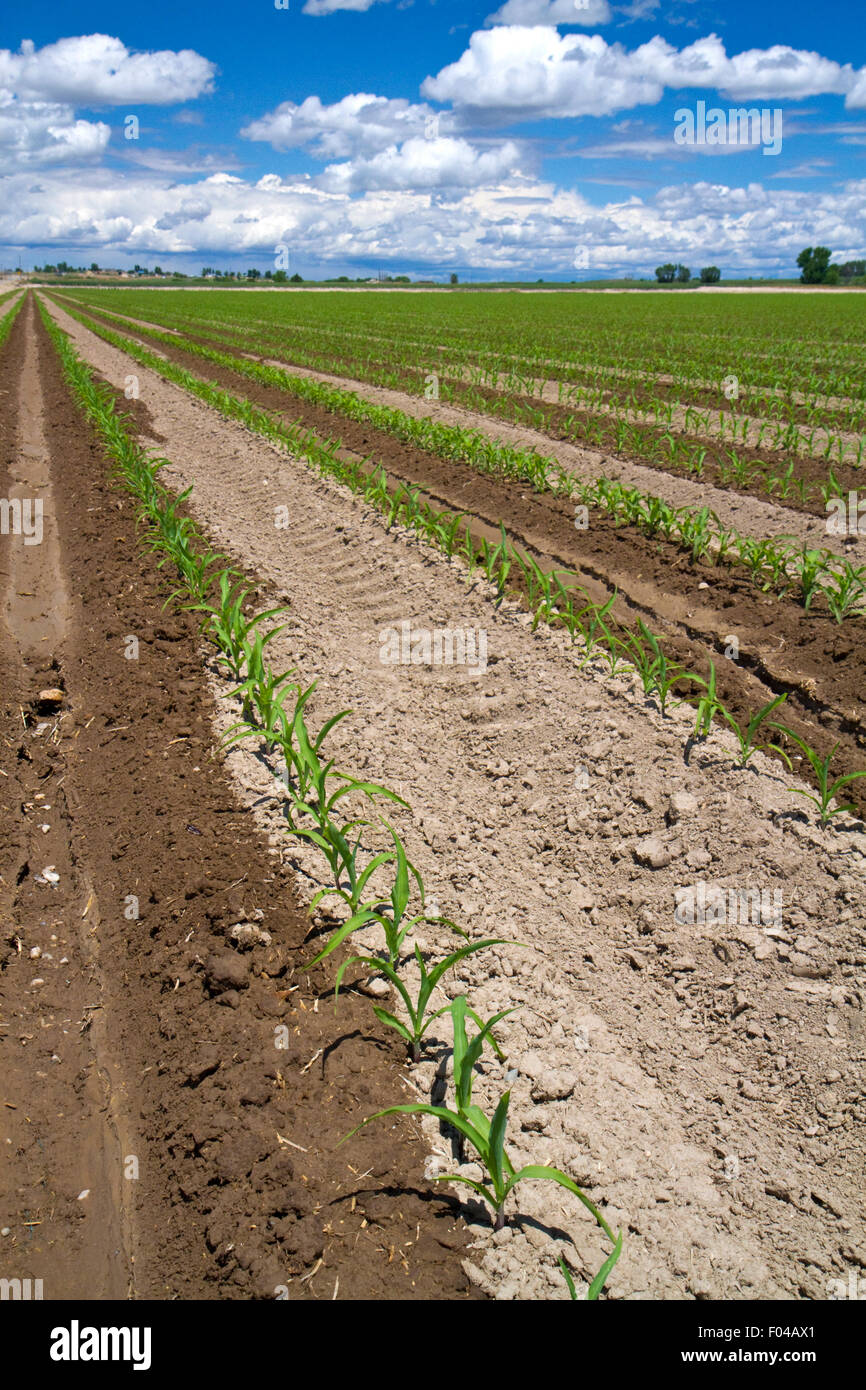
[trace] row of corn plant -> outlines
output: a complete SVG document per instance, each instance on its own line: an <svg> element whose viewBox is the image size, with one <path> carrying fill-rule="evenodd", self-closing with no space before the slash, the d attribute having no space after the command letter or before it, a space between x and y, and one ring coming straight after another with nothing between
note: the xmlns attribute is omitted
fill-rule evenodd
<svg viewBox="0 0 866 1390"><path fill-rule="evenodd" d="M635 386L658 382L675 390L720 392L719 381L736 361L740 382L772 382L764 387L742 386L742 392L782 402L782 412L797 403L814 410L861 403L844 399L863 395L863 378L850 342L807 339L799 343L793 329L768 341L766 312L758 312L755 347L735 328L753 306L739 305L733 315L717 304L711 312L715 318L729 320L719 333L695 332L694 305L690 306L689 332L653 332L651 344L635 323L637 305L626 305L623 324L616 328L606 305L602 335L584 302L579 320L567 312L558 337L543 334L539 318L557 318L557 303L521 304L520 316L509 310L494 323L489 304L461 308L453 317L444 302L429 300L420 310L408 303L367 303L345 296L330 302L294 296L251 301L212 293L207 296L180 293L158 297L160 322L173 322L184 331L192 323L206 334L257 350L261 342L289 348L293 360L355 376L376 363L430 361L440 352L467 366L484 384L492 384L505 373L519 381L549 375L551 367L570 380L597 382L621 377L631 394ZM158 296L128 290L111 292L111 301L150 320ZM306 359L324 340L331 354L315 362ZM793 317L786 306L774 305L774 318ZM525 319L534 319L529 334L519 328ZM645 370L651 352L655 370ZM821 384L830 395L815 395Z"/></svg>
<svg viewBox="0 0 866 1390"><path fill-rule="evenodd" d="M390 491L385 470L368 470L362 462L340 459L335 447L202 380L177 365L163 361L134 344L128 346L137 359L179 383L230 417L239 419L271 440L299 453L323 475L336 478L384 513L388 525L402 524L451 557L465 562L470 577L478 566L502 597L508 578L520 576L522 589L533 613L533 630L540 621L567 629L573 643L582 642L585 664L594 658L604 662L610 675L636 673L649 697L657 696L662 715L677 684L695 686L691 699L704 712L708 707L700 693L709 685L699 674L670 669L658 642L641 622L637 633L625 631L612 617L616 592L600 605L592 602L577 577L565 571L545 572L529 554L509 543L503 526L498 544L476 539L470 523L455 515L438 511L402 482ZM679 517L670 505L605 478L582 489L588 506L603 498L613 513L628 512L631 519L668 535L680 523L697 559L708 555L713 513L706 509ZM746 560L767 586L767 572L774 562L779 568L775 582L781 584L790 553L773 542L756 542L720 531L719 551L723 558L730 547L741 547ZM713 724L732 730L741 750L750 748L749 737L720 701L714 700L705 737ZM816 552L806 552L800 586L807 611L815 592ZM806 758L817 783L818 752ZM715 685L715 669L710 661L709 684ZM752 716L762 722L769 706ZM649 639L657 650L642 654ZM784 757L773 744L764 747ZM859 594L856 581L848 591ZM822 809L821 824L830 821Z"/></svg>
<svg viewBox="0 0 866 1390"><path fill-rule="evenodd" d="M0 321L0 348L4 344L10 334L15 321L24 304L25 296L22 297L12 308L8 309ZM1 308L11 296L6 296L0 303Z"/></svg>
<svg viewBox="0 0 866 1390"><path fill-rule="evenodd" d="M616 449L638 455L657 466L683 467L700 477L708 451L703 445L669 433L664 438L670 447L663 461L658 455L661 440L656 430L628 422L637 415L617 418L618 402L610 400L609 382L588 393L587 388L559 381L559 404L570 402L614 418L617 428ZM713 457L723 487L730 481L748 487L757 481L768 495L785 499L796 489L801 504L824 495L825 487L806 478L793 478L793 461L785 469L770 461L739 457L734 450L725 450ZM477 382L502 393L537 394L543 382L533 375L527 377L513 369L506 374L476 365L436 365L444 397L457 399L446 380ZM421 393L425 388L425 370L419 367L416 381L406 381L406 366L398 373L358 366L356 348L351 359L341 364L319 354L299 351L294 337L291 350L292 359L315 369L332 371L339 366L349 375L360 375L376 384L401 387ZM138 331L253 376L259 363L249 363L235 355L215 353L212 348L191 342L186 336L162 334L152 326ZM545 413L507 395L489 400L484 397L472 398L470 402L485 413L504 414L543 429L547 420ZM567 435L584 441L592 429L602 430L596 443L602 444L604 432L599 422L572 415ZM816 450L814 428L808 440L782 438L777 427L772 447L798 450L812 456ZM699 412L694 405L686 406L686 429L707 432L713 430L710 411ZM99 305L99 315L128 328L136 328L122 315L113 314ZM773 428L770 420L759 421L760 431L757 448ZM861 439L856 456L848 460L856 466L861 462L866 439ZM662 415L669 422L678 403L666 402ZM727 416L723 411L717 431L724 438L728 429ZM634 389L618 405L637 406ZM750 428L754 422L743 417L732 429ZM705 390L717 397L721 387L711 384ZM778 402L785 397L766 392L768 400ZM654 413L655 426L661 424L660 406ZM829 459L832 440L824 450ZM848 428L856 427L856 421L848 421Z"/></svg>
<svg viewBox="0 0 866 1390"><path fill-rule="evenodd" d="M472 467L476 471L527 482L538 492L556 492L608 513L616 523L636 525L650 536L658 535L686 550L693 561L742 565L759 589L800 600L807 614L819 595L837 624L862 615L866 604L866 566L857 566L826 548L810 547L787 536L756 541L724 526L711 508L673 507L664 500L603 476L586 484L538 452L498 444L480 432L442 424L427 417L418 418L366 400L351 392L253 362L246 362L201 345L178 341L177 336L148 331L148 335L266 384L278 387L347 418L363 421L437 455ZM200 379L150 353L139 345L70 309L73 317L134 358L203 395Z"/></svg>
<svg viewBox="0 0 866 1390"><path fill-rule="evenodd" d="M490 1205L496 1230L504 1224L506 1200L523 1181L551 1181L573 1194L590 1212L613 1248L589 1286L587 1298L596 1300L620 1254L623 1234L615 1235L600 1211L568 1174L547 1165L513 1166L505 1148L510 1091L501 1096L490 1119L471 1100L471 1073L487 1043L502 1055L492 1030L508 1010L483 1025L464 1000L439 1009L430 1008L433 992L445 975L474 953L508 943L500 937L469 942L467 933L450 920L424 913L425 886L394 827L382 817L375 817L391 836L392 849L368 850L361 844L371 819L340 809L344 798L355 794L372 807L382 798L406 808L407 802L383 785L352 777L327 759L322 747L331 730L351 712L339 711L314 735L307 724L306 707L314 689L289 680L293 672L273 673L262 658L265 646L283 627L261 628L285 609L273 609L247 617L244 601L250 592L237 570L217 567L226 557L213 551L196 524L179 512L191 489L174 497L155 476L167 461L146 454L134 438L109 389L96 383L68 340L40 306L43 319L60 356L65 375L82 410L105 445L117 477L137 498L146 547L161 554L160 564L173 563L182 586L166 600L201 615L201 631L217 647L219 661L240 684L231 694L243 697L243 718L226 733L227 746L249 736L262 736L269 750L279 750L285 758L289 832L320 849L331 871L334 886L321 889L312 899L311 913L325 897L338 896L351 913L307 967L311 970L334 952L355 932L375 924L384 930L384 953L355 955L342 962L337 973L335 1003L347 969L362 964L386 975L404 1004L404 1018L376 1006L377 1017L407 1041L412 1059L418 1061L431 1025L446 1012L454 1019L455 1109L429 1105L391 1107L368 1118L359 1128L387 1114L427 1112L453 1127L473 1146L488 1175L480 1184L457 1174L437 1180L466 1183ZM445 925L466 940L429 970L417 941L412 955L420 970L421 985L414 999L401 974L406 946L419 921ZM393 880L388 897L372 890L372 880L388 869ZM468 1043L465 1030L466 1013L478 1023L479 1033ZM414 886L422 911L409 913Z"/></svg>

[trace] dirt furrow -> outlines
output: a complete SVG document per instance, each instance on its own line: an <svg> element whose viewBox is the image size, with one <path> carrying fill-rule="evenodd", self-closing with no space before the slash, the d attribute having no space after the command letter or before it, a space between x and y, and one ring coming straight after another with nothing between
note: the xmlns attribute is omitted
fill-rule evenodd
<svg viewBox="0 0 866 1390"><path fill-rule="evenodd" d="M5 492L21 523L1 538L5 553L0 658L5 672L3 722L3 822L9 831L0 878L3 926L0 953L0 1044L3 1050L3 1159L0 1270L6 1278L39 1280L43 1298L73 1298L84 1287L89 1298L124 1298L134 1287L133 1189L122 1181L123 1154L138 1150L122 1098L123 1082L112 1061L103 1018L104 986L98 948L99 908L87 864L81 861L75 826L75 791L68 781L72 719L67 704L65 661L72 618L68 578L61 543L62 516L52 485L52 463L36 341L32 330L27 334L14 407L3 428ZM12 395L13 371L7 368L4 382Z"/></svg>

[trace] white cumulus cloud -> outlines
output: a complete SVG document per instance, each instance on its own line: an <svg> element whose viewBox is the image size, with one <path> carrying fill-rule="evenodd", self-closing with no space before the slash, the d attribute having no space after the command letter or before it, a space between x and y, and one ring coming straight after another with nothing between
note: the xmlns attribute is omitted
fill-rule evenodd
<svg viewBox="0 0 866 1390"><path fill-rule="evenodd" d="M250 140L268 142L276 151L308 146L319 158L336 159L372 155L408 138L425 134L430 126L442 135L453 119L449 114L437 119L431 106L364 93L353 93L332 104L324 104L318 96L309 96L300 104L287 102L241 129L241 135Z"/></svg>
<svg viewBox="0 0 866 1390"><path fill-rule="evenodd" d="M547 117L603 116L639 105L658 103L666 88L712 88L733 99L769 100L806 97L824 93L848 94L848 105L866 104L866 74L817 54L780 45L728 56L721 40L713 34L679 50L658 36L630 52L621 43L609 44L599 35L562 35L549 26L506 26L475 32L461 57L422 83L422 96L461 107L483 109L507 119L536 119Z"/></svg>
<svg viewBox="0 0 866 1390"><path fill-rule="evenodd" d="M597 207L576 191L509 175L483 187L439 191L389 186L355 195L319 187L307 179L282 180L271 174L253 183L225 173L182 186L152 171L123 178L99 168L86 172L52 169L0 179L0 245L54 248L36 260L72 251L75 260L96 258L103 264L180 254L210 261L228 255L256 258L264 265L280 243L296 250L303 274L333 265L388 263L419 270L432 266L472 266L498 275L560 271L572 279L577 248L588 255L587 271L617 275L630 271L652 275L655 265L667 260L741 268L747 273L793 273L797 254L805 245L826 244L851 257L866 244L866 179L852 180L828 190L799 191L777 183L768 189L757 182L735 187L717 181L670 185L647 197L628 196Z"/></svg>
<svg viewBox="0 0 866 1390"><path fill-rule="evenodd" d="M110 137L110 128L106 123L76 120L71 107L44 102L23 104L0 94L0 170L44 166L62 163L75 164L97 160L103 155Z"/></svg>
<svg viewBox="0 0 866 1390"><path fill-rule="evenodd" d="M607 23L611 20L611 10L607 0L507 0L500 9L485 19L485 26L500 25L577 25L586 26Z"/></svg>
<svg viewBox="0 0 866 1390"><path fill-rule="evenodd" d="M30 39L23 42L18 53L0 49L0 86L24 101L53 101L88 107L128 104L170 104L184 102L210 91L216 69L213 64L192 50L133 53L118 39L101 33L61 39L38 50Z"/></svg>
<svg viewBox="0 0 866 1390"><path fill-rule="evenodd" d="M516 172L521 156L518 144L508 141L494 148L481 150L462 139L442 138L429 140L412 138L399 147L393 146L371 157L329 166L317 180L319 186L335 191L349 193L371 190L467 189L488 185Z"/></svg>
<svg viewBox="0 0 866 1390"><path fill-rule="evenodd" d="M132 54L120 40L97 34L61 40L37 50L32 41L24 41L18 53L0 49L0 169L7 170L65 163L71 166L97 161L106 151L111 135L109 124L77 117L75 108L183 102L210 90L215 66L192 51Z"/></svg>

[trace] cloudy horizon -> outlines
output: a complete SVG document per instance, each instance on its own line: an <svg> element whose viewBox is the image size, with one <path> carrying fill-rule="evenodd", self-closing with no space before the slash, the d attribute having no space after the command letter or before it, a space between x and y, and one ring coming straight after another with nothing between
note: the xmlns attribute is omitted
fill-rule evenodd
<svg viewBox="0 0 866 1390"><path fill-rule="evenodd" d="M75 12L78 34L54 2L27 16L13 47L0 50L0 263L24 267L61 260L130 268L137 262L195 273L205 264L232 268L273 266L276 246L288 246L292 269L307 277L371 273L577 279L651 274L659 261L720 265L725 275L791 276L803 245L826 244L838 262L866 255L866 65L851 23L822 17L820 31L801 0L772 22L738 0L723 9L697 0L630 0L508 0L499 7L446 0L273 0L241 9L218 0L205 14L158 5L140 16L89 2ZM747 109L775 123L772 149Z"/></svg>

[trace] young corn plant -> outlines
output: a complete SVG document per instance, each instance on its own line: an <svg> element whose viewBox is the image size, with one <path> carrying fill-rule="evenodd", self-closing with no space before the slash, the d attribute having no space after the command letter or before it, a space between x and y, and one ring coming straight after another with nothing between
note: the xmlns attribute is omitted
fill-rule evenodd
<svg viewBox="0 0 866 1390"><path fill-rule="evenodd" d="M618 1258L619 1251L614 1250L605 1261L589 1285L586 1296L586 1301L597 1301L610 1273ZM579 1301L574 1280L570 1271L561 1255L558 1259L558 1263L566 1284L571 1301Z"/></svg>
<svg viewBox="0 0 866 1390"><path fill-rule="evenodd" d="M844 561L844 569L840 572L831 568L828 572L828 583L823 586L824 596L831 614L839 625L849 614L863 610L866 599L866 567L854 568L849 561Z"/></svg>
<svg viewBox="0 0 866 1390"><path fill-rule="evenodd" d="M362 783L344 774L337 774L342 784L328 796L323 790L324 801L297 802L295 809L308 814L319 823L316 829L292 824L291 833L312 843L322 851L333 875L334 887L320 889L311 901L310 912L314 911L320 902L330 896L340 897L348 906L353 916L333 936L314 964L331 952L347 934L375 916L371 907L361 907L366 886L376 869L394 860L394 851L379 852L362 871L359 860L364 829L370 826L371 821L356 817L340 823L332 817L331 812L340 798L354 791L359 791L370 797L382 795L406 805L399 797L376 784ZM327 770L320 783L324 789Z"/></svg>
<svg viewBox="0 0 866 1390"><path fill-rule="evenodd" d="M335 1000L346 972L351 965L367 965L385 976L400 996L406 1012L406 1021L399 1019L391 1012L380 1006L374 1006L374 1012L380 1021L397 1032L407 1044L412 1063L419 1063L424 1038L432 1024L451 1010L451 1004L432 1011L428 1007L434 990L446 973L454 968L470 955L486 948L507 943L503 939L491 938L462 946L441 960L428 973L423 955L417 943L414 948L414 956L419 968L421 979L417 997L413 999L398 970L398 962L386 961L377 956L357 954L351 957L341 964L338 971L335 990Z"/></svg>
<svg viewBox="0 0 866 1390"><path fill-rule="evenodd" d="M550 624L557 618L562 619L564 613L573 615L573 591L569 592L561 580L570 573L565 571L548 573L541 568L531 555L512 549L511 553L522 574L529 607L533 613L532 632L536 630L541 621Z"/></svg>
<svg viewBox="0 0 866 1390"><path fill-rule="evenodd" d="M514 1012L514 1008L502 1010L484 1023L469 1006L465 995L459 995L452 1002L450 1007L453 1035L452 1066L456 1108L459 1115L471 1121L472 1117L472 1090L475 1068L481 1056L485 1042L489 1039L491 1046L501 1061L505 1057L492 1030L501 1019ZM480 1031L471 1038L467 1035L466 1024L467 1015L474 1021ZM458 1156L463 1162L465 1146L465 1136L458 1132Z"/></svg>
<svg viewBox="0 0 866 1390"><path fill-rule="evenodd" d="M495 546L482 537L480 543L482 559L486 577L491 584L495 582L499 600L503 597L505 586L511 566L510 549L503 524L501 524L501 538L499 543Z"/></svg>
<svg viewBox="0 0 866 1390"><path fill-rule="evenodd" d="M428 917L423 911L425 892L423 882L416 868L409 860L401 840L391 825L381 817L394 842L394 850L380 852L372 859L358 879L358 897L359 901L373 873L388 862L396 865L394 883L388 900L373 899L337 929L311 965L315 965L331 954L357 929L375 922L383 928L389 968L395 972L398 967L403 946L408 935L420 921L433 921L448 926L464 938L467 934L448 919ZM410 917L407 911L411 895L411 879L417 884L423 912ZM320 901L325 894L319 893L314 902Z"/></svg>
<svg viewBox="0 0 866 1390"><path fill-rule="evenodd" d="M289 786L293 803L300 806L304 805L317 784L317 778L321 770L321 750L325 740L339 721L347 719L352 710L342 709L323 724L314 739L304 719L304 710L319 681L314 680L306 689L299 689L291 718L281 719L282 736L279 740L286 762L286 769L291 779ZM328 764L328 774L334 765Z"/></svg>
<svg viewBox="0 0 866 1390"><path fill-rule="evenodd" d="M241 696L243 701L243 719L229 728L221 741L226 748L248 737L263 734L268 751L285 745L292 724L284 708L289 695L300 695L300 686L289 678L296 673L293 668L279 676L263 663L261 655L261 636L257 633L250 658L246 680L229 694L233 697Z"/></svg>
<svg viewBox="0 0 866 1390"><path fill-rule="evenodd" d="M502 1230L506 1223L505 1207L509 1197L522 1182L529 1181L551 1181L573 1194L591 1214L612 1244L613 1250L605 1263L608 1267L606 1277L620 1256L622 1245L622 1232L616 1236L598 1209L570 1177L555 1167L531 1164L516 1169L507 1154L505 1144L510 1096L510 1090L501 1097L490 1119L475 1105L470 1106L471 1120L448 1108L420 1103L388 1107L365 1120L340 1142L344 1142L372 1121L396 1114L427 1114L451 1126L468 1140L486 1171L487 1181L477 1181L458 1174L438 1176L432 1180L439 1182L457 1182L469 1187L491 1208L495 1230Z"/></svg>
<svg viewBox="0 0 866 1390"><path fill-rule="evenodd" d="M633 633L626 633L624 646L628 651L628 657L640 676L646 695L657 694L661 713L665 717L670 696L677 683L686 674L684 668L669 664L657 637L649 631L643 620L639 620L639 636Z"/></svg>
<svg viewBox="0 0 866 1390"><path fill-rule="evenodd" d="M810 549L804 545L798 563L798 574L800 593L805 613L809 613L813 601L817 594L822 591L821 576L827 569L827 560L830 552L822 549Z"/></svg>
<svg viewBox="0 0 866 1390"><path fill-rule="evenodd" d="M251 590L242 580L238 580L234 571L224 570L218 575L219 595L212 603L200 602L187 605L190 611L201 612L205 615L201 623L202 632L221 650L222 658L234 679L241 681L250 650L250 636L261 623L288 610L286 605L268 610L249 618L244 614L244 602ZM265 640L269 640L284 628L272 629Z"/></svg>
<svg viewBox="0 0 866 1390"><path fill-rule="evenodd" d="M804 797L816 806L820 814L820 827L825 828L835 816L845 813L857 814L857 808L850 804L842 804L831 810L831 804L843 787L860 778L866 777L866 770L850 773L837 779L831 783L829 767L839 745L838 742L822 760L819 755L810 745L787 728L781 726L791 740L801 749L810 764L818 786L818 795L795 788L788 788L791 792Z"/></svg>
<svg viewBox="0 0 866 1390"><path fill-rule="evenodd" d="M689 677L703 689L704 693L697 697L692 697L682 702L696 705L696 720L692 735L693 739L705 739L710 735L715 717L723 711L723 705L716 692L717 677L715 664L711 659L709 680L705 681L696 675Z"/></svg>
<svg viewBox="0 0 866 1390"><path fill-rule="evenodd" d="M611 612L619 593L615 589L604 604L586 609L581 617L589 615L586 624L580 624L585 645L584 657L581 665L586 666L596 653L596 648L613 650L615 644L621 646L613 636L605 621Z"/></svg>
<svg viewBox="0 0 866 1390"><path fill-rule="evenodd" d="M324 764L321 757L324 740L338 723L351 714L352 710L343 710L328 719L316 737L312 737L304 716L307 703L318 683L314 682L299 694L291 722L290 734L284 746L288 768L294 775L293 799L298 807L308 811L321 824L326 821L333 806L351 790L359 790L372 799L379 794L404 807L406 802L380 784L363 782L336 771L334 759ZM327 789L330 776L345 785L333 793Z"/></svg>
<svg viewBox="0 0 866 1390"><path fill-rule="evenodd" d="M195 603L203 603L209 594L218 575L226 571L221 569L215 573L215 568L228 558L225 554L212 551L202 552L192 552L182 557L182 563L178 564L183 581L182 585L169 596L164 605L165 609L171 604L181 605L182 601L191 600ZM240 578L239 572L232 570L227 572L235 577Z"/></svg>
<svg viewBox="0 0 866 1390"><path fill-rule="evenodd" d="M468 1117L471 1107L474 1069L482 1054L485 1042L489 1041L500 1060L504 1060L504 1056L493 1031L497 1023L516 1010L511 1008L500 1011L484 1023L471 1008L465 995L458 995L453 999L449 1009L452 1018L453 1036L452 1064L456 1106L459 1114ZM475 1022L480 1031L471 1038L467 1035L466 1024L467 1016Z"/></svg>
<svg viewBox="0 0 866 1390"><path fill-rule="evenodd" d="M719 703L718 712L733 731L739 747L740 760L739 766L744 767L756 752L770 750L780 755L790 770L791 763L783 748L778 743L768 742L762 743L758 742L759 731L771 714L787 700L787 694L782 694L756 712L745 726L741 726L735 718L723 705ZM784 730L784 726L770 722L769 728Z"/></svg>

